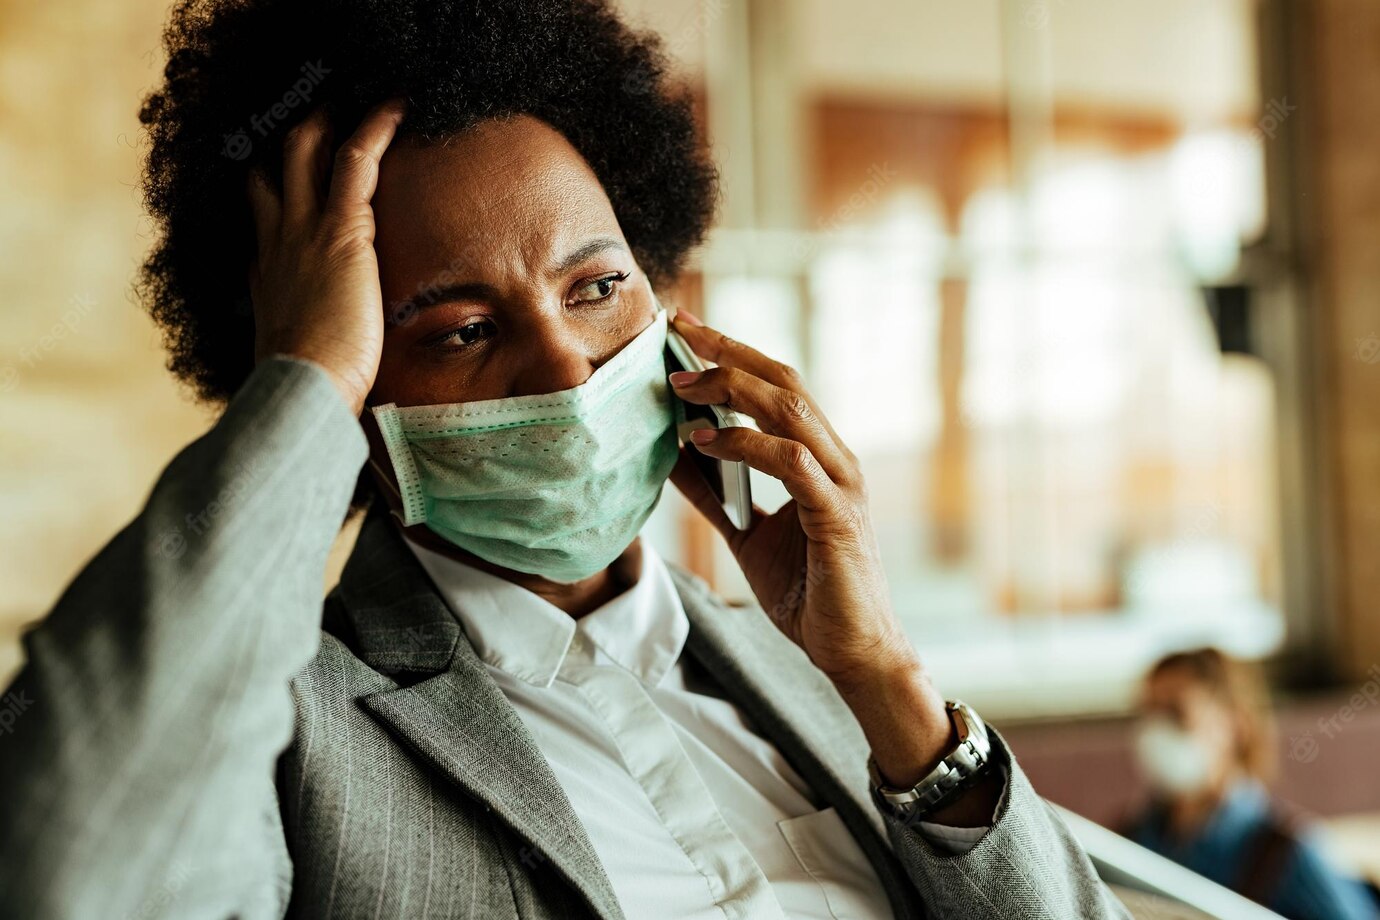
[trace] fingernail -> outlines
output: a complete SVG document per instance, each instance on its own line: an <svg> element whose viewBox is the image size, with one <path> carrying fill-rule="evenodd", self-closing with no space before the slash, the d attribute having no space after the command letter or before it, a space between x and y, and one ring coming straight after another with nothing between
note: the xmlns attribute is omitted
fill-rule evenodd
<svg viewBox="0 0 1380 920"><path fill-rule="evenodd" d="M679 371L669 375L668 379L673 387L681 387L689 385L693 383L701 376L701 372Z"/></svg>
<svg viewBox="0 0 1380 920"><path fill-rule="evenodd" d="M678 308L673 322L683 322L688 325L693 326L704 326L703 322L693 314L682 308Z"/></svg>
<svg viewBox="0 0 1380 920"><path fill-rule="evenodd" d="M711 428L701 428L691 432L690 436L692 441L697 444L708 444L714 441L718 435L718 430Z"/></svg>

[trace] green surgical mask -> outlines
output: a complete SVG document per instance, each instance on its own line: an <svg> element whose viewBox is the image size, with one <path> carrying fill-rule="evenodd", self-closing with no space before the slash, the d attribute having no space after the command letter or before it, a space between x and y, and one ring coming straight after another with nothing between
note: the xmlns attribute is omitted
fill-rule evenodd
<svg viewBox="0 0 1380 920"><path fill-rule="evenodd" d="M629 546L654 508L678 454L675 411L663 354L667 335L667 314L661 309L651 324L580 386L553 393L443 405L404 407L388 404L373 409L400 488L404 525L422 524L450 542L494 564L568 584L585 578L607 567Z"/></svg>

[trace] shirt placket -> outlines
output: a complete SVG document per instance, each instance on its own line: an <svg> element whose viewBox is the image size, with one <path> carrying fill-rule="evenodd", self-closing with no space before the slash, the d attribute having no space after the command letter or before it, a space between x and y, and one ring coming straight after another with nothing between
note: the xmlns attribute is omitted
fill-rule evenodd
<svg viewBox="0 0 1380 920"><path fill-rule="evenodd" d="M636 677L621 667L595 663L594 645L582 631L576 632L559 677L574 686L602 721L616 745L627 770L644 791L665 828L705 880L716 906L729 918L785 920L785 916L765 875L722 817L707 787L682 747L674 729Z"/></svg>

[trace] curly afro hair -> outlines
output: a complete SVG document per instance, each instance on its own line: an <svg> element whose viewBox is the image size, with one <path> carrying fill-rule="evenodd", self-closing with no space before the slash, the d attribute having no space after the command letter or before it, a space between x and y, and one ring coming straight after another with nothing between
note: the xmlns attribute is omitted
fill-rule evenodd
<svg viewBox="0 0 1380 920"><path fill-rule="evenodd" d="M598 175L637 261L655 285L670 283L709 227L717 196L717 175L698 138L688 91L673 86L659 39L626 26L604 0L178 0L164 34L168 57L164 84L148 96L139 115L151 139L144 169L145 202L161 233L136 282L136 290L165 335L170 370L209 402L226 402L252 370L254 337L246 271L255 249L254 228L245 193L246 174L256 168L281 183L282 136L316 106L324 105L341 143L369 107L392 96L405 97L410 107L401 132L430 142L461 132L482 120L524 114L540 118L564 134Z"/></svg>

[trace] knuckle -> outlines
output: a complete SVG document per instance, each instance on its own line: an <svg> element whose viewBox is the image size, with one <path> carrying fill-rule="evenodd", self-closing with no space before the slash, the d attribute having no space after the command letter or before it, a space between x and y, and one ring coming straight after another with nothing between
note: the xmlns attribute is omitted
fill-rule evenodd
<svg viewBox="0 0 1380 920"><path fill-rule="evenodd" d="M696 381L696 384L707 384L721 387L727 384L731 369L722 367L715 366L704 370Z"/></svg>
<svg viewBox="0 0 1380 920"><path fill-rule="evenodd" d="M370 162L370 154L357 142L352 140L346 142L338 151L335 158L337 169L353 170L362 168Z"/></svg>
<svg viewBox="0 0 1380 920"><path fill-rule="evenodd" d="M284 148L290 150L295 150L309 143L312 139L312 132L307 122L299 122L289 128L284 135Z"/></svg>
<svg viewBox="0 0 1380 920"><path fill-rule="evenodd" d="M739 408L740 380L734 369L717 367L707 371L701 381L707 383L720 394L722 403L733 408Z"/></svg>
<svg viewBox="0 0 1380 920"><path fill-rule="evenodd" d="M373 243L372 236L359 221L335 221L325 245L327 259L348 261L370 249Z"/></svg>
<svg viewBox="0 0 1380 920"><path fill-rule="evenodd" d="M813 411L808 401L800 393L789 391L783 391L781 408L783 413L788 420L796 422L809 422L813 416Z"/></svg>
<svg viewBox="0 0 1380 920"><path fill-rule="evenodd" d="M786 388L795 390L804 388L804 380L802 375L794 366L778 361L773 363L775 372Z"/></svg>
<svg viewBox="0 0 1380 920"><path fill-rule="evenodd" d="M807 447L799 442L790 441L783 449L784 453L784 463L789 475L802 478L808 477L813 475L815 467L814 457Z"/></svg>

